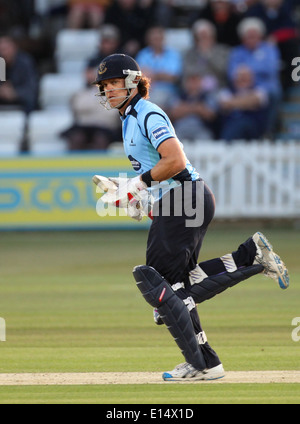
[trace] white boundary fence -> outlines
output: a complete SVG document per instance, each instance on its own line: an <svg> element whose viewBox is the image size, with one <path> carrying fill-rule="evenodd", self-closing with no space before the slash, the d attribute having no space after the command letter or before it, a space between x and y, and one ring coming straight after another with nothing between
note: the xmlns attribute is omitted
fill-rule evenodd
<svg viewBox="0 0 300 424"><path fill-rule="evenodd" d="M5 342L6 340L6 323L4 319L0 317L0 342Z"/></svg>
<svg viewBox="0 0 300 424"><path fill-rule="evenodd" d="M223 142L205 143L201 142L192 144L185 143L185 151L189 159L199 172L201 176L208 184L214 192L216 199L216 217L223 218L300 218L300 142L279 142L272 143L265 141L263 142L238 142L230 145Z"/></svg>

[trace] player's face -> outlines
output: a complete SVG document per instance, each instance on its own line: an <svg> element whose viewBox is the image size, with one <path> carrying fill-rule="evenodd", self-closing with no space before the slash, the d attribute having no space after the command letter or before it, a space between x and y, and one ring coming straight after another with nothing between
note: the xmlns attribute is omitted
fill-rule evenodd
<svg viewBox="0 0 300 424"><path fill-rule="evenodd" d="M125 88L125 80L120 78L116 79L111 79L103 81L102 85L107 99L111 108L114 108L118 106L122 100L122 98L126 98L127 92Z"/></svg>

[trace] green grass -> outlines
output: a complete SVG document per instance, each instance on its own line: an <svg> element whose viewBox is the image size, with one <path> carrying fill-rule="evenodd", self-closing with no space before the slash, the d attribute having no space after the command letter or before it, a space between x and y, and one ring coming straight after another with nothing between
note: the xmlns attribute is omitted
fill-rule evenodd
<svg viewBox="0 0 300 424"><path fill-rule="evenodd" d="M0 344L0 373L42 372L163 371L182 361L182 356L165 328L155 326L152 320L152 310L145 302L136 287L131 272L134 266L145 262L146 232L103 232L0 233L0 316L6 319L7 341ZM291 341L292 319L300 315L300 290L299 231L282 228L262 228L286 263L291 273L291 287L284 292L271 280L261 276L257 276L199 306L200 316L210 342L221 357L225 370L299 370L300 344ZM300 398L299 384L247 384L209 385L195 386L169 385L121 386L78 386L0 387L0 403L229 403L298 403ZM233 250L254 231L251 226L244 228L237 227L221 228L215 226L208 232L201 254L201 260L219 256Z"/></svg>
<svg viewBox="0 0 300 424"><path fill-rule="evenodd" d="M155 405L166 404L177 405L188 404L192 405L207 404L299 404L299 389L296 384L279 384L243 384L211 385L194 385L190 386L186 385L175 384L162 386L154 385L128 385L120 386L116 385L108 386L23 386L19 387L9 386L0 388L0 403L4 398L6 403L47 404L85 404L148 404Z"/></svg>

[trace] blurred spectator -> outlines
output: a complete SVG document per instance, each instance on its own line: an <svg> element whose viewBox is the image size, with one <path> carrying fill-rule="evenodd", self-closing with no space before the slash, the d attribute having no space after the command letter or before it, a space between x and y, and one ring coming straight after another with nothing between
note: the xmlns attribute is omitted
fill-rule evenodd
<svg viewBox="0 0 300 424"><path fill-rule="evenodd" d="M115 0L107 10L105 18L105 23L112 24L119 28L121 35L121 48L124 53L134 57L141 48L144 47L144 38L147 30L153 21L152 9L151 4L149 7L141 6L139 0Z"/></svg>
<svg viewBox="0 0 300 424"><path fill-rule="evenodd" d="M0 104L4 107L23 109L27 113L29 113L37 107L38 82L38 77L33 59L29 54L21 51L13 38L8 35L2 35L0 38L0 56L6 61L6 82L0 83Z"/></svg>
<svg viewBox="0 0 300 424"><path fill-rule="evenodd" d="M21 0L23 1L15 0L0 0L0 27L2 32L7 31L13 31L17 33L25 33L29 31L30 26L33 14L34 14L34 0Z"/></svg>
<svg viewBox="0 0 300 424"><path fill-rule="evenodd" d="M86 81L86 88L78 92L72 97L70 106L74 117L74 122L73 126L62 133L62 137L68 140L69 151L98 150L106 150L111 142L121 140L121 123L118 111L108 111L100 106L95 86L90 84L95 80L95 70L87 68L85 73Z"/></svg>
<svg viewBox="0 0 300 424"><path fill-rule="evenodd" d="M227 75L228 63L229 47L216 42L216 27L209 21L201 19L194 23L192 30L194 41L194 45L190 50L186 52L183 63L184 63L184 74L190 70L198 70L204 77L202 82L208 89L215 89L227 84Z"/></svg>
<svg viewBox="0 0 300 424"><path fill-rule="evenodd" d="M20 49L30 54L34 59L37 66L44 58L52 53L49 44L42 38L40 29L37 29L37 22L38 18L34 0L24 0L20 1L16 0L0 0L0 28L2 34L6 33L11 35L17 42Z"/></svg>
<svg viewBox="0 0 300 424"><path fill-rule="evenodd" d="M182 85L182 92L178 99L174 101L174 106L168 111L174 123L174 127L179 139L195 141L200 139L205 140L210 140L214 138L214 134L212 130L212 126L216 117L217 103L216 98L212 93L208 93L203 87L203 78L199 72L190 70L184 77Z"/></svg>
<svg viewBox="0 0 300 424"><path fill-rule="evenodd" d="M89 28L98 28L101 24L103 22L106 9L111 3L111 0L68 0L69 8L67 23L68 28L74 29Z"/></svg>
<svg viewBox="0 0 300 424"><path fill-rule="evenodd" d="M19 36L19 45L33 56L37 64L38 70L40 75L56 72L57 68L56 67L55 52L57 36L58 32L66 27L66 20L68 9L68 0L31 0L34 5L34 11L31 17L31 23L28 37L24 36Z"/></svg>
<svg viewBox="0 0 300 424"><path fill-rule="evenodd" d="M198 19L207 19L215 25L217 32L216 38L218 43L224 44L230 46L235 46L239 44L239 39L237 31L237 27L241 19L241 14L236 12L236 9L232 1L233 0L208 0L207 5L204 9L200 11L198 15Z"/></svg>
<svg viewBox="0 0 300 424"><path fill-rule="evenodd" d="M104 58L108 56L119 52L120 40L120 32L116 26L108 24L106 24L101 27L100 36L100 40L98 52L94 57L90 59L87 65L90 68L96 68Z"/></svg>
<svg viewBox="0 0 300 424"><path fill-rule="evenodd" d="M233 82L232 89L222 90L219 95L219 103L222 120L220 138L227 141L240 140L252 140L259 139L264 136L266 125L266 116L269 102L267 92L256 84L252 70L248 67L243 65L235 69L233 77Z"/></svg>
<svg viewBox="0 0 300 424"><path fill-rule="evenodd" d="M264 40L265 27L262 21L256 18L245 18L239 25L238 29L241 40L241 45L233 48L229 58L229 78L232 83L237 69L242 65L246 65L253 71L256 83L259 87L264 89L268 94L271 106L269 112L267 129L270 137L274 134L276 123L278 116L278 112L282 97L282 89L280 79L280 54L278 48L274 45Z"/></svg>
<svg viewBox="0 0 300 424"><path fill-rule="evenodd" d="M163 8L164 1L160 0L139 0L138 3L140 7L146 11L146 13L150 15L151 17L152 24L154 24L159 17L160 12L166 11L165 10L164 6Z"/></svg>
<svg viewBox="0 0 300 424"><path fill-rule="evenodd" d="M150 92L150 100L156 103L163 108L167 108L171 96L177 95L177 83L178 83L182 73L182 59L180 53L176 50L165 46L165 29L159 26L150 28L147 32L146 37L147 46L139 52L136 58L143 72L152 82Z"/></svg>
<svg viewBox="0 0 300 424"><path fill-rule="evenodd" d="M35 0L35 16L33 28L33 32L36 33L40 32L47 35L50 39L55 41L58 31L66 28L69 9L69 4L68 0Z"/></svg>
<svg viewBox="0 0 300 424"><path fill-rule="evenodd" d="M291 74L293 69L291 63L294 57L299 56L300 51L299 46L299 34L296 22L293 17L293 10L289 1L279 0L262 0L258 3L249 9L247 14L248 16L260 18L264 23L266 27L266 33L268 40L274 42L278 47L280 51L282 62L283 60L282 81L285 88L292 84Z"/></svg>
<svg viewBox="0 0 300 424"><path fill-rule="evenodd" d="M9 0L0 0L0 27L2 30L6 29L8 30L11 25L10 15L9 2L10 4Z"/></svg>
<svg viewBox="0 0 300 424"><path fill-rule="evenodd" d="M158 17L157 23L165 27L174 28L182 28L189 27L191 22L198 18L197 17L199 12L206 4L208 0L158 0L159 5L157 11L159 16Z"/></svg>
<svg viewBox="0 0 300 424"><path fill-rule="evenodd" d="M251 7L260 1L261 0L231 0L234 5L236 12L244 15L250 7Z"/></svg>

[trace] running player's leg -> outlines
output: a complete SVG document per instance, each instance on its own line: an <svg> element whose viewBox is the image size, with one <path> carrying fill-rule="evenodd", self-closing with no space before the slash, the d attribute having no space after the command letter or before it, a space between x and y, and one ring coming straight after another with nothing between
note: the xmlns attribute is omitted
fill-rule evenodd
<svg viewBox="0 0 300 424"><path fill-rule="evenodd" d="M213 368L221 364L220 360L215 352L210 346L207 341L206 335L201 325L196 305L190 296L187 297L185 291L180 289L183 285L189 284L189 270L193 269L197 263L198 257L207 228L214 214L214 199L209 189L205 188L205 195L204 221L202 227L186 227L186 217L161 217L157 221L155 218L149 232L147 255L147 265L154 267L157 270L170 282L175 293L185 304L189 311L200 350L204 356L207 368ZM156 323L159 318L159 314L155 310Z"/></svg>
<svg viewBox="0 0 300 424"><path fill-rule="evenodd" d="M277 281L279 285L283 290L289 287L289 276L287 268L279 255L274 252L272 246L265 236L261 232L257 232L240 245L237 250L221 257L199 263L198 272L194 272L196 276L195 278L195 282L200 283L207 275L207 277L227 272L231 273L246 267L251 267L256 264L259 264L263 266L262 272L267 276Z"/></svg>
<svg viewBox="0 0 300 424"><path fill-rule="evenodd" d="M200 269L208 276L219 274L226 271L231 272L236 270L241 267L249 266L253 265L257 252L257 247L255 243L251 237L239 246L237 250L231 253L223 255L222 257L217 258L201 262L199 264Z"/></svg>
<svg viewBox="0 0 300 424"><path fill-rule="evenodd" d="M182 299L190 313L190 316L193 324L194 330L199 346L199 347L203 354L207 368L210 369L219 366L221 362L216 352L211 347L208 342L207 336L202 326L196 304L191 296L187 297L187 293L185 289L180 288L177 290L173 285L173 289L178 297Z"/></svg>

